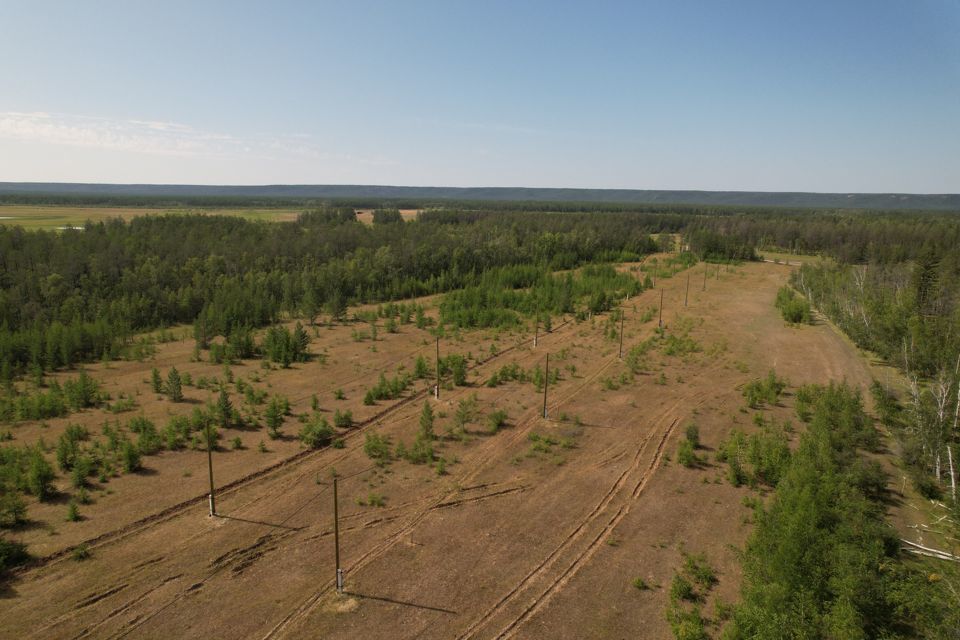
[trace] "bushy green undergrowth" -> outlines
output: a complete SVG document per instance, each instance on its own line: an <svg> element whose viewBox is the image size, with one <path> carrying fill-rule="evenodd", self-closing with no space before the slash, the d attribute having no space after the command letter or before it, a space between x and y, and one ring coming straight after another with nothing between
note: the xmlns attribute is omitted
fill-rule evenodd
<svg viewBox="0 0 960 640"><path fill-rule="evenodd" d="M812 320L812 315L810 303L806 299L797 294L795 290L788 286L783 286L778 291L775 302L775 306L779 309L784 320L793 324L809 324Z"/></svg>
<svg viewBox="0 0 960 640"><path fill-rule="evenodd" d="M953 638L960 622L954 594L944 580L935 580L902 557L896 533L884 522L883 472L862 463L860 448L876 441L876 431L864 412L860 395L844 384L819 388L811 409L809 428L801 437L797 450L779 470L774 497L766 509L758 509L757 525L744 550L742 599L722 637L729 639L793 637L800 638Z"/></svg>
<svg viewBox="0 0 960 640"><path fill-rule="evenodd" d="M544 268L534 265L516 265L487 271L477 277L477 282L462 289L445 294L440 305L441 324L467 328L497 327L506 328L520 326L523 315L527 317L585 312L599 313L611 309L627 295L636 295L644 288L633 276L617 271L612 265L587 265L574 274L555 275Z"/></svg>
<svg viewBox="0 0 960 640"><path fill-rule="evenodd" d="M777 405L781 394L786 387L786 382L776 376L776 374L772 369L765 378L751 381L745 385L742 393L749 407L755 409L765 405Z"/></svg>

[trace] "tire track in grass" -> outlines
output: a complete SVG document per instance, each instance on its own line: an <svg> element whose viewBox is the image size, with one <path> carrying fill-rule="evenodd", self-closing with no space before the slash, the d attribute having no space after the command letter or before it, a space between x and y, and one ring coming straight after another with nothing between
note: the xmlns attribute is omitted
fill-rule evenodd
<svg viewBox="0 0 960 640"><path fill-rule="evenodd" d="M444 493L425 509L417 514L406 524L386 539L363 554L347 571L353 574L384 554L418 525L440 504L453 498L457 491ZM503 450L526 436L529 431L542 417L538 408L523 419L515 426L507 443L500 440L491 439L487 443L480 459L471 464L472 469L459 479L459 483L471 481L486 467L487 463ZM263 638L269 640L282 636L289 627L310 613L325 594L331 591L333 585L329 585L312 595L278 622ZM605 361L597 370L585 378L573 389L565 393L560 399L548 404L548 410L556 410L578 394L619 359L615 356Z"/></svg>
<svg viewBox="0 0 960 640"><path fill-rule="evenodd" d="M466 640L475 637L494 621L506 608L523 596L525 592L535 588L535 584L553 570L562 559L563 555L575 545L587 532L589 527L600 519L612 504L624 487L628 486L631 475L641 468L647 446L659 432L660 437L654 460L657 467L664 444L680 419L675 417L662 432L656 429L650 431L637 449L630 465L623 471L595 505L588 515L577 524L549 554L530 571L490 609L458 636L458 640ZM625 507L622 503L617 509L613 518L606 524L601 532L587 544L586 551L598 546L604 535L622 516ZM549 589L556 585L560 578L569 572L569 568L551 582ZM680 402L680 400L663 412L664 417L673 411ZM642 474L642 478L654 469L655 465L651 464L650 468ZM576 552L578 560L584 557L585 552ZM540 600L541 596L533 600L534 604Z"/></svg>
<svg viewBox="0 0 960 640"><path fill-rule="evenodd" d="M79 547L84 546L90 549L96 549L121 540L172 518L193 506L201 504L207 500L209 494L205 493L182 501L140 519L34 560L13 572L19 575L26 574L67 558ZM254 482L303 462L330 448L330 446L317 449L305 450L227 483L217 489L218 496L228 495ZM345 440L357 438L371 427L382 423L383 419L394 412L428 395L432 387L420 390L383 409L360 423L341 437ZM474 370L517 349L525 344L532 342L532 338L506 348L470 366L467 370ZM567 320L560 324L555 331L571 323ZM337 459L343 459L349 452Z"/></svg>
<svg viewBox="0 0 960 640"><path fill-rule="evenodd" d="M161 522L171 519L188 506L204 501L208 496L204 495L183 502L141 522L111 532L115 536L106 538L98 543L98 548L145 530ZM124 637L144 624L188 594L196 591L217 575L225 567L221 566L184 591L177 594L165 604L146 615L138 615L127 623L126 627L117 633L116 638ZM252 482L295 463L303 462L311 455L327 448L301 452L276 464L233 482L218 491L218 496L227 495L242 488ZM382 424L385 417L427 395L432 389L428 387L386 408L343 436L354 439L369 428ZM491 496L481 496L464 499L456 497L463 494L463 489L444 494L447 503L431 504L425 513L440 508L455 506L463 502L486 499ZM470 369L476 369L503 356L532 341L530 338L475 363ZM107 618L94 625L95 628L141 601L146 594L127 603L109 614ZM314 497L283 519L284 523L318 497ZM386 518L377 518L375 524L391 521L400 518L402 514ZM266 496L260 496L240 506L241 510L261 500ZM209 528L191 535L188 541L209 533ZM301 474L284 485L288 486L302 479L307 474ZM570 321L564 321L551 333L556 334L562 327L570 325ZM324 466L329 466L349 455L348 452ZM510 489L493 494L500 495L514 492L519 489ZM369 528L370 522L350 529ZM172 578L164 578L160 586L165 585ZM48 563L58 558L47 556ZM474 488L481 488L487 485L479 485ZM323 537L323 533L312 538ZM287 489L280 487L281 493ZM366 469L358 473L370 471Z"/></svg>

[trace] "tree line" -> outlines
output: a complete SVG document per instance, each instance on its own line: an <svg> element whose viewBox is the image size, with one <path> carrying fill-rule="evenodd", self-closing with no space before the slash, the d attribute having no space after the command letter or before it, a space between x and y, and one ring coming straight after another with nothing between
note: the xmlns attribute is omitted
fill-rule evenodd
<svg viewBox="0 0 960 640"><path fill-rule="evenodd" d="M92 359L115 358L136 332L183 323L196 323L198 342L206 346L212 338L246 328L270 325L282 317L314 317L323 312L340 319L348 304L402 299L461 288L492 268L519 265L540 265L541 269L569 269L588 263L643 255L651 250L649 234L661 225L624 214L601 215L571 214L488 215L466 225L430 221L361 225L346 211L333 209L306 213L293 223L260 223L227 216L165 215L85 224L84 230L26 231L18 227L0 226L0 379L7 382L31 367L46 371Z"/></svg>

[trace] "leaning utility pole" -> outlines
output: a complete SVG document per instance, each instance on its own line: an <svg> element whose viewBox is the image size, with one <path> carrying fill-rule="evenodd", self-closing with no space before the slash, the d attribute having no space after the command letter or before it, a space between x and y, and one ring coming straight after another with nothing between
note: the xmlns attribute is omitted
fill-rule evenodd
<svg viewBox="0 0 960 640"><path fill-rule="evenodd" d="M435 398L439 400L440 395L441 373L440 351L439 347L440 343L439 335L436 340L436 377Z"/></svg>
<svg viewBox="0 0 960 640"><path fill-rule="evenodd" d="M217 515L215 501L215 491L212 458L212 450L214 442L209 423L206 428L208 467L210 491L209 496L209 514L212 518Z"/></svg>
<svg viewBox="0 0 960 640"><path fill-rule="evenodd" d="M336 585L337 593L342 595L343 591L343 572L341 568L340 561L339 530L338 507L338 480L336 476L333 479L334 524L335 551Z"/></svg>
<svg viewBox="0 0 960 640"><path fill-rule="evenodd" d="M549 384L549 354L547 352L545 362L544 386L543 405L543 418L547 419L547 392Z"/></svg>
<svg viewBox="0 0 960 640"><path fill-rule="evenodd" d="M658 326L661 330L663 328L662 315L664 295L663 289L661 287L661 293L659 311L659 319Z"/></svg>
<svg viewBox="0 0 960 640"><path fill-rule="evenodd" d="M622 359L623 355L622 351L623 349L624 325L625 311L621 311L620 336L618 358Z"/></svg>
<svg viewBox="0 0 960 640"><path fill-rule="evenodd" d="M688 276L686 286L684 305L684 307L687 307L688 303L689 290L690 284L691 275L689 271L688 272Z"/></svg>

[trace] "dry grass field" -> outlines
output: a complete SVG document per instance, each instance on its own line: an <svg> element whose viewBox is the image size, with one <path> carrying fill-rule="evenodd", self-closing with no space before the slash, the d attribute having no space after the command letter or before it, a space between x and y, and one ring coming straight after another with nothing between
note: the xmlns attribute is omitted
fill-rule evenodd
<svg viewBox="0 0 960 640"><path fill-rule="evenodd" d="M380 375L412 370L416 356L433 357L434 337L410 324L358 343L355 323L321 326L312 331L311 352L327 356L279 370L250 360L231 367L233 377L289 397L293 409L275 441L262 429L228 429L214 458L219 517L207 516L207 453L190 449L144 457L144 470L96 484L78 522L65 522L66 503L30 504L31 525L17 534L41 560L15 576L0 596L0 636L14 638L579 638L672 637L664 615L668 585L685 552L702 553L720 576L703 609L710 615L718 601L736 601L740 581L735 550L750 532L752 511L743 500L756 492L730 485L712 453L732 427L751 429L754 411L746 409L740 388L773 369L793 386L844 379L862 388L872 380L868 362L826 323L797 327L785 325L771 301L789 275L789 266L756 262L710 275L704 291L695 266L687 308L684 273L663 281L666 333L688 337L699 349L679 356L652 350L643 372L631 377L600 316L585 322L559 318L534 349L532 327L516 332L473 331L442 339L442 352L469 354L468 385L444 390L433 400L429 381L421 380L401 398L366 407L361 400ZM87 369L115 399L123 394L137 401L131 412L115 415L99 410L13 427L15 442L55 441L68 424L82 424L98 435L103 421L143 415L161 425L172 416L214 399L214 392L185 386L185 402L176 404L150 391L150 369L175 366L195 379L226 375L222 366L191 361L192 339L162 343L151 361L98 364ZM369 433L410 446L425 401L433 407L443 469L397 459L378 465L363 450ZM342 432L343 448L303 449L295 435L315 393L322 413L351 409L356 426ZM530 370L549 355L561 379L547 391L548 417L541 416L543 396L530 382L507 382L491 388L483 382L511 362ZM624 351L655 334L658 319L643 312L660 304L660 291L650 290L625 302ZM339 597L334 590L332 477L339 477L340 534L347 593ZM676 462L676 445L691 422L699 426L704 463L687 469ZM762 413L793 421L790 392L781 405ZM491 434L486 417L501 409L508 416L505 427ZM470 409L463 434L453 431L453 419L462 403ZM77 561L73 550L83 542L90 558ZM431 315L435 300L424 299Z"/></svg>
<svg viewBox="0 0 960 640"><path fill-rule="evenodd" d="M0 224L15 225L30 229L58 230L73 227L81 227L88 221L97 222L118 217L128 220L137 216L176 213L203 213L209 215L230 215L252 220L275 221L284 221L295 220L300 210L292 209L255 209L247 208L225 209L204 209L200 210L139 207L97 207L22 205L0 205Z"/></svg>

